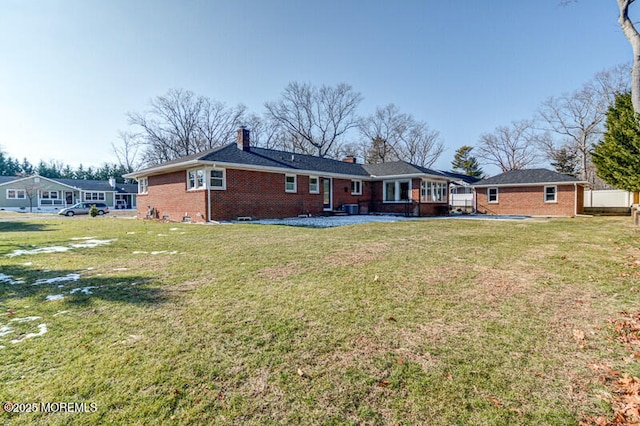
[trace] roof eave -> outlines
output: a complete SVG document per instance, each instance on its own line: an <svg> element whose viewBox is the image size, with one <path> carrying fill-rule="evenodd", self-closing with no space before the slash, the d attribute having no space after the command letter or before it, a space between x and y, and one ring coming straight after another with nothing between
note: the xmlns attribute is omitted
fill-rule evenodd
<svg viewBox="0 0 640 426"><path fill-rule="evenodd" d="M523 183L501 184L493 184L469 185L475 188L500 187L510 187L533 186L538 186L561 185L572 185L576 184L581 185L586 185L590 184L586 181L563 181L559 182L537 182Z"/></svg>

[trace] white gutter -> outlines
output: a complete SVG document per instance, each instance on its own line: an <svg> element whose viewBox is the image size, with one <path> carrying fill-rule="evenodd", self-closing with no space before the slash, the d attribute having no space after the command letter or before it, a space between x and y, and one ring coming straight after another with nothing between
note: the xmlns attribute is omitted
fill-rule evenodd
<svg viewBox="0 0 640 426"><path fill-rule="evenodd" d="M471 185L472 187L477 188L482 188L505 187L522 187L526 186L528 187L535 186L568 185L574 184L575 185L581 184L585 185L589 183L586 181L569 182L565 181L563 182L539 182L525 183L503 184L491 184L475 185Z"/></svg>
<svg viewBox="0 0 640 426"><path fill-rule="evenodd" d="M211 193L210 182L207 183L209 183L207 186L207 222L211 222Z"/></svg>

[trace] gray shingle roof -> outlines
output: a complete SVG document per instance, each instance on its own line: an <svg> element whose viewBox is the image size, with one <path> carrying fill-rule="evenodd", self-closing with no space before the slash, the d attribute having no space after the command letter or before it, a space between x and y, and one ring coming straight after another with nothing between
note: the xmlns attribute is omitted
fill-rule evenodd
<svg viewBox="0 0 640 426"><path fill-rule="evenodd" d="M0 184L2 184L10 182L14 180L18 179L18 177L12 176L0 176Z"/></svg>
<svg viewBox="0 0 640 426"><path fill-rule="evenodd" d="M415 165L404 161L393 161L395 162L390 162L374 164L368 164L362 165L369 175L376 177L395 176L404 175L427 174L445 177L442 173Z"/></svg>
<svg viewBox="0 0 640 426"><path fill-rule="evenodd" d="M80 189L84 191L92 191L109 192L114 191L118 193L137 193L137 184L116 184L115 190L108 181L98 180L83 180L54 178L56 179L50 179L66 185Z"/></svg>
<svg viewBox="0 0 640 426"><path fill-rule="evenodd" d="M526 185L552 183L585 183L577 178L549 170L540 168L536 169L514 170L482 180L472 186L489 186L512 185Z"/></svg>
<svg viewBox="0 0 640 426"><path fill-rule="evenodd" d="M251 147L249 151L244 151L237 148L236 144L231 144L216 150L204 154L198 159L206 161L234 163L245 165L291 169L292 171L301 170L339 174L361 176L367 176L368 174L360 164L350 163L342 161L314 156L275 150L255 147Z"/></svg>
<svg viewBox="0 0 640 426"><path fill-rule="evenodd" d="M464 174L456 173L449 171L441 171L441 173L455 181L462 181L467 184L472 185L476 183L482 179Z"/></svg>
<svg viewBox="0 0 640 426"><path fill-rule="evenodd" d="M375 177L426 174L446 178L442 173L402 161L377 164L359 164L308 155L256 147L252 147L247 151L238 149L237 144L233 143L198 154L182 157L156 166L141 170L126 176L133 176L137 177L176 168L200 161L236 164L246 166L265 167L282 169L294 172L298 170L309 172L326 173L350 176Z"/></svg>

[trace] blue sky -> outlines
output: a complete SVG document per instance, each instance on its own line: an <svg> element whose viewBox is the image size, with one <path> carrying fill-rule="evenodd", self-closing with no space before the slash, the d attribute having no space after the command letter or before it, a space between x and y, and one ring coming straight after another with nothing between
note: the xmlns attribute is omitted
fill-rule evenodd
<svg viewBox="0 0 640 426"><path fill-rule="evenodd" d="M510 0L387 0L325 0L321 1L267 0L108 0L0 0L0 149L11 156L37 163L40 159L87 166L117 161L110 144L118 141L118 130L128 130L126 112L146 110L150 99L172 88L186 89L232 105L243 103L253 112L262 114L264 102L276 100L289 81L309 82L315 85L348 83L365 97L358 113L370 115L376 107L392 103L439 132L447 150L435 167L447 170L458 146L477 144L480 135L515 120L531 118L543 99L575 90L599 71L631 60L631 49L617 23L618 6L614 0L584 0L562 7L559 0L516 1Z"/></svg>

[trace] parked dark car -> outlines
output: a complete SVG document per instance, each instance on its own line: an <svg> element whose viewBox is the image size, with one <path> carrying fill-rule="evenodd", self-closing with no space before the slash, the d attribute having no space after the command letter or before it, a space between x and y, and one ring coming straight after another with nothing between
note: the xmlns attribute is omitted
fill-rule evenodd
<svg viewBox="0 0 640 426"><path fill-rule="evenodd" d="M109 212L109 207L105 203L85 202L81 202L83 203L78 203L70 207L63 209L58 212L59 215L72 216L79 214L88 214L92 206L95 205L98 210L98 215L103 215Z"/></svg>

